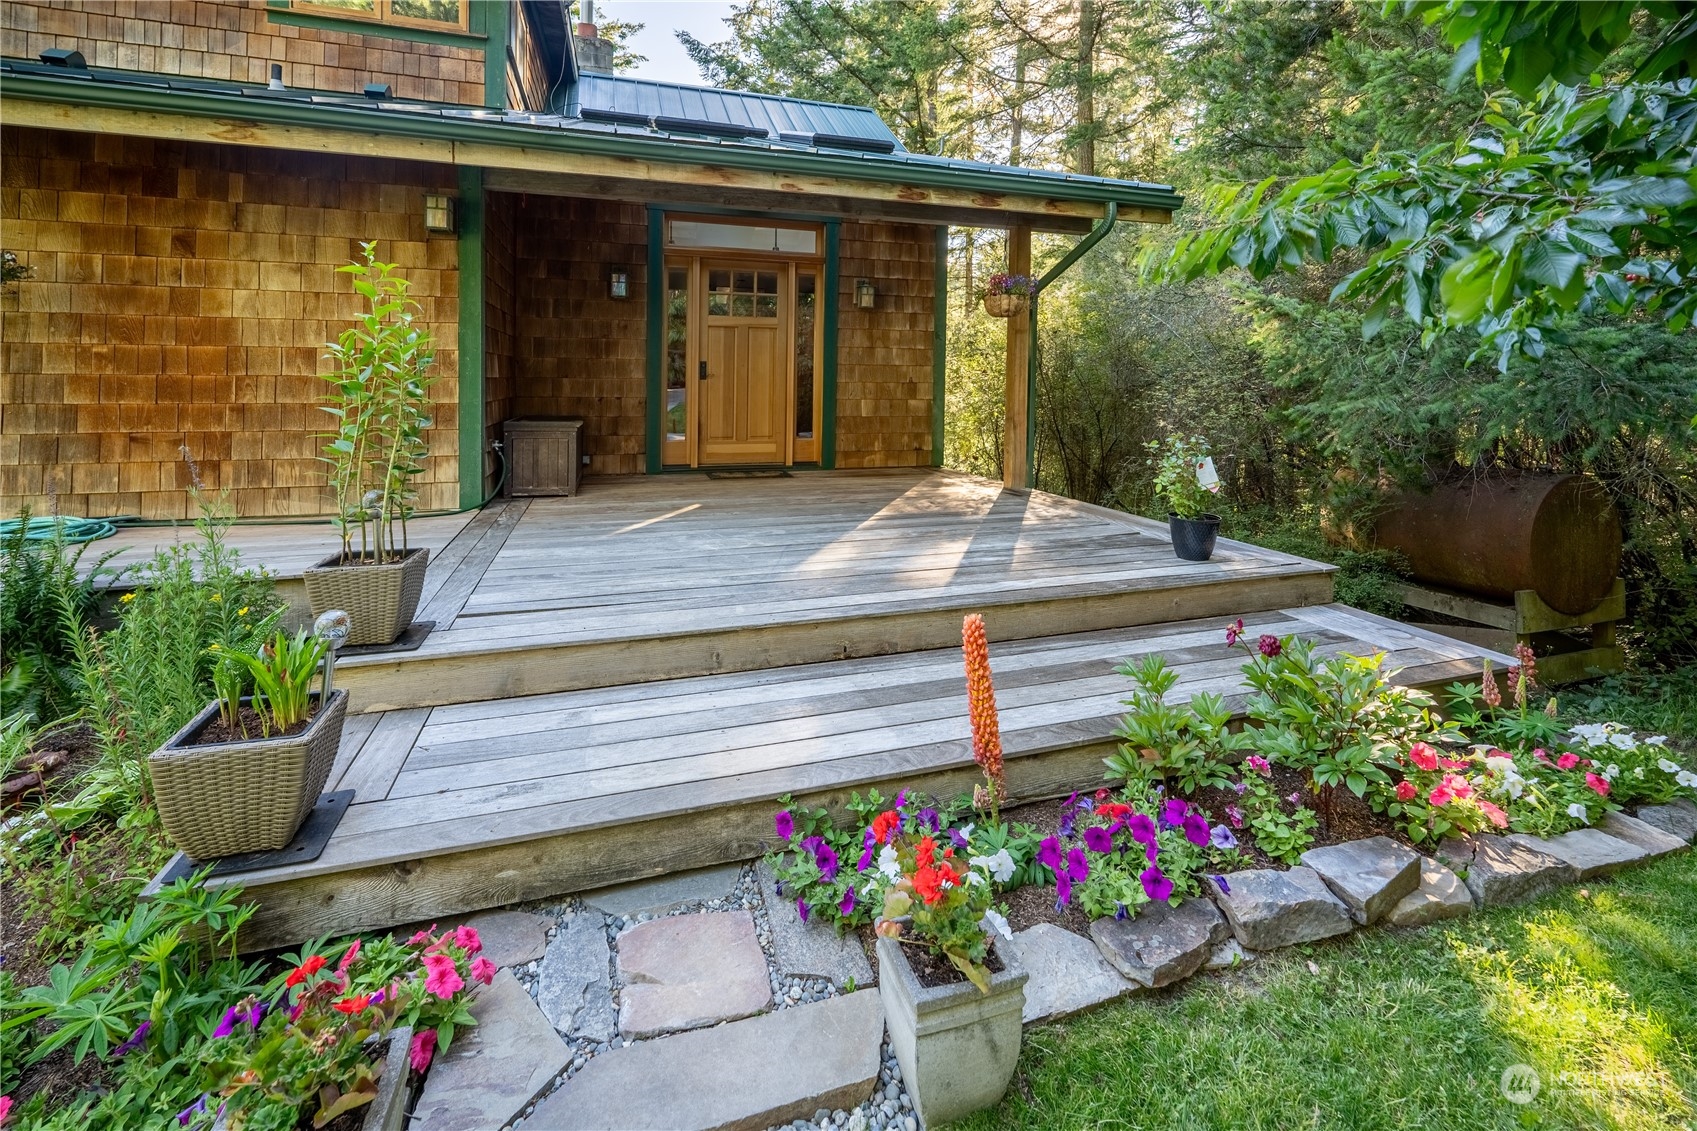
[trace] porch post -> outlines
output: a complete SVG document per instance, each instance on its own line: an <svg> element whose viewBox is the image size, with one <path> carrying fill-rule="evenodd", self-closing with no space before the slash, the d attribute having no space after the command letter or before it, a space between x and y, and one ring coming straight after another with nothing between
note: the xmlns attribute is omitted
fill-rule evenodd
<svg viewBox="0 0 1697 1131"><path fill-rule="evenodd" d="M1016 316L1006 319L1005 404L1003 483L1006 488L1028 489L1032 486L1028 437L1031 408L1029 387L1031 328L1034 319ZM1021 225L1009 229L1006 265L1006 273L1029 276L1031 272L1031 228Z"/></svg>

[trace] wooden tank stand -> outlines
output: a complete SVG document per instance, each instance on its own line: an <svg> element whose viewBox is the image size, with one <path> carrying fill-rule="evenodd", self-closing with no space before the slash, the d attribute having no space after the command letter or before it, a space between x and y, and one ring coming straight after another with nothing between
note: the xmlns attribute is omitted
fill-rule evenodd
<svg viewBox="0 0 1697 1131"><path fill-rule="evenodd" d="M1538 656L1537 671L1540 683L1552 686L1581 681L1593 671L1612 673L1624 670L1624 656L1616 641L1616 624L1625 617L1625 583L1617 578L1609 595L1590 612L1569 616L1550 607L1532 590L1517 590L1513 604L1495 602L1467 594L1410 583L1404 585L1403 600L1408 606L1507 631L1516 642L1531 645ZM1590 647L1579 647L1564 631L1589 627Z"/></svg>

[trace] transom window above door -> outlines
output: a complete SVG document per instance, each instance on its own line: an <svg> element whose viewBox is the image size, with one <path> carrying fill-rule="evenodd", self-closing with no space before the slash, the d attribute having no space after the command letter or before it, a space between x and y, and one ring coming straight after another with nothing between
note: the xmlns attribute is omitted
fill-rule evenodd
<svg viewBox="0 0 1697 1131"><path fill-rule="evenodd" d="M667 220L667 242L670 247L682 249L718 249L767 252L786 255L815 256L819 255L819 232L815 226L803 225L750 224L679 218Z"/></svg>
<svg viewBox="0 0 1697 1131"><path fill-rule="evenodd" d="M707 313L711 316L777 318L779 314L778 291L779 272L775 271L757 271L713 268L708 271Z"/></svg>

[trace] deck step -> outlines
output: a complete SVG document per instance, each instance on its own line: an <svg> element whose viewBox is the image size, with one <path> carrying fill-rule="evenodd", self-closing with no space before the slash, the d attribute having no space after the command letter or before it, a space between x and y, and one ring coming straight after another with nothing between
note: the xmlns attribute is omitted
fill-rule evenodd
<svg viewBox="0 0 1697 1131"><path fill-rule="evenodd" d="M242 942L247 949L281 945L328 932L371 929L749 858L769 840L776 797L840 809L852 791L914 787L942 796L957 795L976 780L958 646L937 650L385 713L349 731L332 786L361 790L323 855L312 863L240 876L246 895L262 905ZM991 647L1010 790L1017 800L1039 800L1098 785L1130 682L1114 670L1124 660L1160 651L1179 672L1178 697L1210 689L1242 704L1241 655L1223 646L1222 616L1004 642ZM1336 652L1385 652L1405 683L1433 686L1476 674L1488 652L1335 604L1244 614L1249 633L1301 634Z"/></svg>

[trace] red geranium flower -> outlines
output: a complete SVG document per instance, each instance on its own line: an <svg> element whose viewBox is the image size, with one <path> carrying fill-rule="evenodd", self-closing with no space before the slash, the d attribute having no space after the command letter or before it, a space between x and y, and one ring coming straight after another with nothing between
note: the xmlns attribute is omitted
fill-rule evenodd
<svg viewBox="0 0 1697 1131"><path fill-rule="evenodd" d="M372 1003L369 995L356 995L351 997L344 998L332 1004L332 1008L339 1012L350 1015L363 1011Z"/></svg>
<svg viewBox="0 0 1697 1131"><path fill-rule="evenodd" d="M871 826L874 838L880 844L888 843L893 830L899 829L901 818L898 812L891 810L880 814L875 817Z"/></svg>
<svg viewBox="0 0 1697 1131"><path fill-rule="evenodd" d="M324 967L326 963L326 959L318 955L312 955L286 977L286 986L290 988L297 986Z"/></svg>

